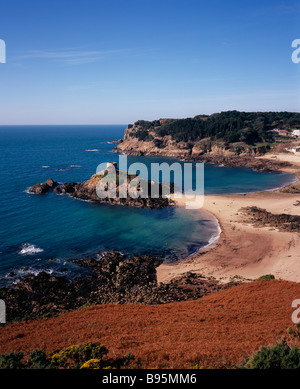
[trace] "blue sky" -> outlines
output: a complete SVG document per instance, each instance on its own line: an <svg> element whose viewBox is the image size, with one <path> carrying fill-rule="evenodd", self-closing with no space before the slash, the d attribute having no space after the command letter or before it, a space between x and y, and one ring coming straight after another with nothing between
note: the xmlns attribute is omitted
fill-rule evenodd
<svg viewBox="0 0 300 389"><path fill-rule="evenodd" d="M163 117L191 117L201 113L207 114L232 109L248 111L284 110L300 112L300 64L295 64L291 61L292 41L300 37L300 1L254 0L248 2L233 0L211 1L193 0L80 0L66 1L0 0L0 39L5 40L7 48L7 64L0 64L0 124L80 124L131 123L139 119L152 120Z"/></svg>

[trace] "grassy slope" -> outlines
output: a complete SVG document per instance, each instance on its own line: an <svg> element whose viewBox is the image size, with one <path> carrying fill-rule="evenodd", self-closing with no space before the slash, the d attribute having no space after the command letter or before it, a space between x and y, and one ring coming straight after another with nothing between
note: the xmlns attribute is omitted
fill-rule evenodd
<svg viewBox="0 0 300 389"><path fill-rule="evenodd" d="M109 349L112 356L123 355L130 351L135 355L140 367L188 367L198 361L205 366L220 367L224 365L229 366L242 360L242 358L258 349L263 345L268 345L286 335L287 328L293 326L291 319L292 310L291 303L300 296L300 284L277 280L254 282L238 286L209 295L199 300L161 305L113 305L93 306L52 318L35 321L11 324L1 329L0 336L0 352L18 351L29 352L37 347L48 352L64 347L89 341L101 342Z"/></svg>

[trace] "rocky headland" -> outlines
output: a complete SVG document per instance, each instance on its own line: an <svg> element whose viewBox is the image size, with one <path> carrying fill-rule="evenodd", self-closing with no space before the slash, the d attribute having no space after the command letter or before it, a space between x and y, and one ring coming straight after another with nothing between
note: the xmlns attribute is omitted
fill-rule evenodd
<svg viewBox="0 0 300 389"><path fill-rule="evenodd" d="M289 162L268 159L261 160L255 157L264 155L270 150L270 146L266 145L253 147L244 143L238 142L232 144L220 139L213 141L208 137L198 140L179 141L175 139L170 135L159 135L156 130L169 120L176 121L176 119L161 119L150 123L149 128L145 127L145 122L139 121L132 125L130 125L126 128L123 140L113 149L113 152L122 153L127 155L172 157L188 161L194 161L218 164L231 167L248 167L260 171L277 171L292 166Z"/></svg>

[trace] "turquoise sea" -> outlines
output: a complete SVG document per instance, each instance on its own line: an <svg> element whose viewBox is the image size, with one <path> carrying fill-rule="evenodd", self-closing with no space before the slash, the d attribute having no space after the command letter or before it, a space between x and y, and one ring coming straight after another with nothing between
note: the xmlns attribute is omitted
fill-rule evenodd
<svg viewBox="0 0 300 389"><path fill-rule="evenodd" d="M117 206L99 205L73 199L67 196L51 193L40 196L27 193L27 189L32 185L50 178L60 182L83 181L95 173L97 167L101 162L118 161L118 154L110 152L115 145L109 141L123 137L125 125L100 125L96 126L0 126L0 183L1 187L0 198L1 213L0 228L0 283L5 283L8 279L13 281L28 273L43 270L56 274L75 276L83 270L69 260L95 255L99 252L114 250L120 251L127 255L135 253L144 254L162 255L161 261L174 261L187 256L205 246L218 236L218 226L215 219L204 211L197 212L176 207L160 210L141 209ZM205 193L239 193L275 189L295 180L294 175L282 173L263 173L244 168L230 168L205 164ZM173 158L143 157L128 157L128 163L143 162L149 165L152 162L175 162Z"/></svg>

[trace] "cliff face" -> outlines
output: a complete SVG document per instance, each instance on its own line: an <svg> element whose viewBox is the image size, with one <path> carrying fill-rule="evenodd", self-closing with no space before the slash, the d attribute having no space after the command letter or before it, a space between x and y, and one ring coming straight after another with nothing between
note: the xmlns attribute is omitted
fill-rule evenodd
<svg viewBox="0 0 300 389"><path fill-rule="evenodd" d="M190 154L190 149L186 146L185 142L177 142L172 140L171 136L167 135L163 137L157 136L154 131L150 129L146 130L150 140L141 140L135 136L136 132L140 131L141 127L135 124L133 126L129 125L125 130L123 142L116 146L113 150L114 152L127 154L128 155L149 155L174 156L180 158L188 157Z"/></svg>
<svg viewBox="0 0 300 389"><path fill-rule="evenodd" d="M153 141L141 141L137 138L133 137L129 137L125 134L123 142L117 146L113 150L114 152L123 153L129 155L150 155L172 156L180 158L184 158L190 156L191 153L189 149L185 149L175 142L170 139L172 137L166 136L162 138L157 138L163 142L164 147L156 147Z"/></svg>
<svg viewBox="0 0 300 389"><path fill-rule="evenodd" d="M160 136L151 128L147 129L142 128L137 124L130 125L126 128L123 141L114 148L112 152L122 153L127 155L164 156L170 156L181 159L196 159L205 155L221 155L227 157L235 156L237 155L248 156L266 153L268 151L266 147L255 147L255 148L245 144L239 143L228 145L223 140L213 141L209 138L205 138L200 140L187 142L174 140L170 135ZM144 140L139 135L142 131ZM157 121L162 123L162 120Z"/></svg>

